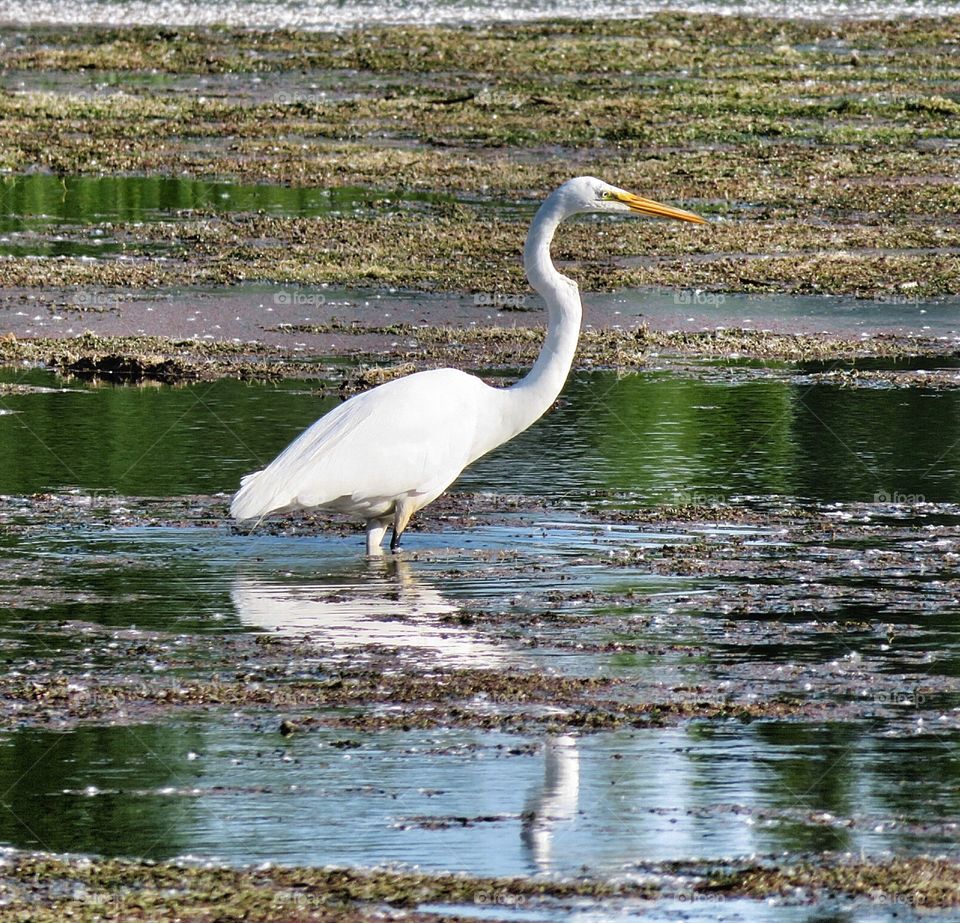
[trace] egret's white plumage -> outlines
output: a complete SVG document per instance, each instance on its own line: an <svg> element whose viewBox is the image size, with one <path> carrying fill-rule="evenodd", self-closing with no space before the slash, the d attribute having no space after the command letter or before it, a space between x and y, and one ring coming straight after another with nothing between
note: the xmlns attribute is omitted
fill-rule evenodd
<svg viewBox="0 0 960 923"><path fill-rule="evenodd" d="M425 371L389 382L342 403L312 425L263 470L246 476L230 507L237 520L259 520L271 513L299 509L320 509L349 514L367 522L367 553L378 554L385 531L392 522L394 549L411 515L438 497L469 464L526 429L552 405L566 381L579 338L581 306L577 284L555 270L548 248L558 224L564 219L580 212L636 213L704 223L699 216L636 196L591 177L580 177L563 184L544 201L531 224L524 250L524 266L531 284L543 297L548 309L547 333L541 352L529 374L510 388L493 388L469 374L452 369Z"/></svg>

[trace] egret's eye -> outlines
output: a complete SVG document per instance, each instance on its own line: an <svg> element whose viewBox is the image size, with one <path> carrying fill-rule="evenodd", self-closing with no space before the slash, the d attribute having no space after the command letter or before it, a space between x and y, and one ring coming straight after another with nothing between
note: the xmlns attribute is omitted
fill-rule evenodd
<svg viewBox="0 0 960 923"><path fill-rule="evenodd" d="M608 190L604 190L599 197L603 200L610 200L613 198L613 194Z"/></svg>

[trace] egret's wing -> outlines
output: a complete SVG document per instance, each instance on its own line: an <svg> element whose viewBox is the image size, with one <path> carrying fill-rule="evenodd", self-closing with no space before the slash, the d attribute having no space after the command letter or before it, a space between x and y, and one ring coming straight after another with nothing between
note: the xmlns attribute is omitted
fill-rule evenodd
<svg viewBox="0 0 960 923"><path fill-rule="evenodd" d="M391 505L397 497L440 491L456 477L468 461L476 421L475 406L477 390L487 388L479 380L454 370L438 370L401 378L346 401L316 422L291 444L264 470L245 477L230 510L239 519L259 518L271 512L300 507L310 508L323 506L363 515Z"/></svg>
<svg viewBox="0 0 960 923"><path fill-rule="evenodd" d="M367 395L361 395L356 398L339 405L317 421L297 438L265 469L246 475L241 480L241 488L234 497L231 506L231 514L239 520L255 519L295 505L298 469L311 454L320 452L325 443L335 445L360 424L370 411L361 399Z"/></svg>

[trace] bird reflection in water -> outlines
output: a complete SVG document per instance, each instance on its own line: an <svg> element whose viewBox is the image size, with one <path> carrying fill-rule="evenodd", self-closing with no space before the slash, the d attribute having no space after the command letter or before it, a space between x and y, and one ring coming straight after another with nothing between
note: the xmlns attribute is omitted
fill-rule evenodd
<svg viewBox="0 0 960 923"><path fill-rule="evenodd" d="M446 625L438 619L460 611L433 586L418 577L404 559L388 560L371 560L366 568L328 575L322 582L246 574L236 577L231 588L232 603L243 625L290 637L301 637L343 648L369 646L415 649L434 654L439 662L499 668L512 659L508 651L459 626Z"/></svg>
<svg viewBox="0 0 960 923"><path fill-rule="evenodd" d="M548 737L544 747L544 776L542 784L531 792L526 802L521 830L521 839L534 871L553 871L553 846L558 827L573 820L578 810L580 776L579 753L575 737L568 735Z"/></svg>

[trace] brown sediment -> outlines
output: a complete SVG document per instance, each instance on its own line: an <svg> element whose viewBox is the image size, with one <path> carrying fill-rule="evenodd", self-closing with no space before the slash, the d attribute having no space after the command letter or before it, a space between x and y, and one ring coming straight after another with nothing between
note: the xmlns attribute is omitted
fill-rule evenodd
<svg viewBox="0 0 960 923"><path fill-rule="evenodd" d="M705 213L710 228L585 221L560 230L553 255L587 292L637 285L725 292L850 294L905 303L960 291L956 19L850 23L836 25L739 18L666 15L631 22L543 24L472 29L382 29L343 34L177 29L24 30L3 47L4 71L58 75L58 89L0 93L0 165L7 171L200 177L361 190L355 210L311 218L191 209L151 222L85 219L55 229L61 241L82 244L92 226L118 250L95 260L44 255L54 231L10 232L11 245L40 252L2 258L3 282L85 321L99 308L69 304L63 285L147 293L200 285L234 288L243 281L397 287L426 293L527 292L518 256L531 210L548 190L574 173L588 173ZM226 497L138 498L46 495L0 499L0 535L5 542L0 603L37 622L33 634L106 642L96 673L65 645L37 654L0 680L4 727L158 720L207 711L230 720L266 722L282 735L450 727L553 733L671 725L688 721L887 721L892 733L914 733L920 719L955 733L959 684L905 644L896 662L883 657L955 598L960 516L953 507L884 501L829 510L717 503L635 510L542 503L513 497L445 497L413 526L444 531L478 523L542 525L546 517L569 516L597 529L663 526L667 538L582 556L607 574L669 577L676 582L670 629L623 636L623 613L646 627L651 600L628 584L602 591L556 585L533 590L523 604L467 598L432 623L518 652L640 656L666 668L708 656L717 670L660 681L656 668L631 681L544 668L450 667L401 646L356 646L249 633L190 637L44 619L68 598L60 560L17 552L15 543L52 527L224 527ZM1 919L366 920L401 913L417 921L421 903L543 902L586 899L783 897L802 902L829 893L935 908L960 904L960 871L953 861L918 857L872 861L836 856L649 866L649 885L304 869L233 870L15 855L0 867ZM441 324L357 324L327 316L316 324L265 325L245 340L129 336L21 338L12 309L0 315L2 364L39 363L69 374L127 381L325 375L284 340L334 334L337 354L370 363L344 375L344 394L432 364L511 370L529 363L541 345L541 329L498 319L464 331ZM954 344L925 338L720 330L681 332L605 327L585 330L577 367L636 369L669 360L691 371L699 360L745 358L780 364L910 356L954 357ZM149 86L110 96L77 84L105 70L145 74L270 74L283 96L171 94ZM954 371L878 370L853 367L800 369L812 379L859 386L956 387ZM477 551L468 562L483 576L524 575L544 564L530 555ZM340 521L286 518L264 526L266 532L304 535L354 529ZM770 665L763 650L804 643L811 660ZM120 573L130 561L105 557L96 566ZM345 84L325 100L309 87Z"/></svg>
<svg viewBox="0 0 960 923"><path fill-rule="evenodd" d="M674 702L628 702L604 697L619 691L617 683L482 670L454 671L438 669L423 677L407 675L387 679L377 670L340 669L331 680L264 684L239 681L156 683L144 678L129 680L100 678L95 688L87 689L78 678L67 676L0 680L0 697L12 725L45 724L60 726L89 721L143 721L166 714L215 709L273 709L286 716L287 727L301 732L316 728L340 728L363 732L390 729L457 727L535 732L590 732L625 727L660 727L691 719L748 721L764 718L824 717L830 710L787 700L758 703L719 703L707 697ZM400 665L387 659L380 668ZM141 651L150 647L149 642L139 641ZM483 706L476 708L477 696L483 697Z"/></svg>
<svg viewBox="0 0 960 923"><path fill-rule="evenodd" d="M43 258L11 256L1 262L7 287L35 287L46 284L150 289L260 281L297 284L381 285L436 292L528 291L518 258L526 228L526 219L486 217L464 206L457 217L409 209L392 210L377 221L370 217L267 218L213 217L182 223L151 224L129 229L109 228L130 250L122 262L107 255L93 262L76 257ZM800 226L796 221L746 219L699 229L663 229L637 220L602 226L578 224L560 230L553 255L586 291L609 291L632 286L660 286L676 290L696 288L724 292L781 292L912 299L952 294L960 290L960 234L956 227L898 222L897 230L859 225ZM160 260L149 255L161 242L173 248Z"/></svg>
<svg viewBox="0 0 960 923"><path fill-rule="evenodd" d="M0 364L28 363L46 366L67 376L127 383L135 383L148 380L168 383L229 377L245 379L263 379L314 376L318 366L290 356L279 356L255 344L237 344L221 341L179 340L156 337L101 337L88 333L72 338L0 338Z"/></svg>
<svg viewBox="0 0 960 923"><path fill-rule="evenodd" d="M915 370L905 369L896 369L880 370L851 368L853 369L832 369L811 374L808 380L849 387L879 387L918 388L926 390L945 390L960 387L960 368L939 368Z"/></svg>
<svg viewBox="0 0 960 923"><path fill-rule="evenodd" d="M274 339L291 337L291 346L134 336L118 337L87 333L76 337L36 337L0 339L0 364L40 364L68 376L134 383L146 380L174 382L231 377L246 379L305 378L341 378L336 388L345 396L417 371L442 366L471 370L515 370L533 363L543 342L543 328L487 326L462 329L427 325L369 326L337 322L320 325L289 325L266 329ZM948 368L928 372L842 368L837 364L872 358L893 359L905 357L952 359L958 354L954 343L938 339L882 334L868 338L732 329L687 332L654 330L642 325L633 329L584 329L574 363L576 369L607 369L634 371L666 363L690 376L717 375L716 368L692 364L700 360L747 359L770 363L768 367L740 369L740 375L794 376L798 370L786 363L831 362L830 368L804 372L809 378L854 386L889 384L931 387L957 387L957 373ZM293 337L335 334L336 348L327 347L323 358L347 357L365 362L359 368L335 371L327 365L303 358L303 351L292 348ZM726 369L726 376L737 375L737 369Z"/></svg>
<svg viewBox="0 0 960 923"><path fill-rule="evenodd" d="M479 905L511 902L521 904L543 898L565 900L623 894L646 896L654 891L640 886L621 887L593 880L545 881L516 878L476 878L472 876L384 870L358 871L342 869L274 868L255 871L108 860L79 863L44 855L18 855L4 866L0 878L11 899L0 913L0 919L13 919L12 913L25 914L39 923L69 919L125 920L134 919L197 921L203 920L288 921L292 923L357 923L386 919L425 921L438 919L435 913L420 913L415 909L421 904ZM80 898L62 894L64 887L84 892ZM443 915L443 920L473 919L452 913Z"/></svg>
<svg viewBox="0 0 960 923"><path fill-rule="evenodd" d="M633 329L588 329L581 332L575 367L627 369L645 366L652 355L712 359L746 358L792 362L819 360L851 360L871 357L940 356L953 355L954 345L935 339L880 334L868 339L827 335L782 333L734 328L692 332L653 330L643 324ZM460 329L425 325L396 325L377 327L336 322L322 325L288 325L277 329L282 333L335 333L366 337L405 338L403 346L392 345L391 354L409 360L434 361L457 365L468 357L478 368L514 367L531 363L537 356L545 333L540 327L495 326Z"/></svg>
<svg viewBox="0 0 960 923"><path fill-rule="evenodd" d="M851 860L847 857L836 857L832 861L804 862L795 865L743 868L711 877L699 890L727 895L739 894L754 897L767 897L774 894L797 896L797 891L813 897L831 893L865 897L883 904L897 903L920 910L924 908L953 907L960 905L960 866L949 858L920 857L871 862Z"/></svg>
<svg viewBox="0 0 960 923"><path fill-rule="evenodd" d="M596 731L621 727L655 727L693 720L861 720L882 715L933 719L944 732L953 728L957 717L946 705L960 695L960 684L903 652L894 673L887 669L884 651L909 643L917 613L937 612L958 591L949 556L960 546L960 513L922 502L911 511L881 502L834 509L752 509L721 504L577 513L581 528L661 528L670 538L627 547L600 545L580 562L628 577L611 588L553 585L525 592L523 601L458 598L457 611L423 619L411 613L411 623L502 649L505 664L453 667L397 642L344 647L322 633L299 638L260 634L197 635L173 645L167 632L125 632L94 625L36 622L35 632L103 639L104 663L93 685L67 655L35 653L31 669L2 679L0 691L9 723L65 726L78 722L131 722L209 709L273 715L293 732L334 727L357 731L454 726L531 732ZM0 507L0 534L20 539L43 534L48 527L222 527L225 498L44 497L4 499ZM663 685L656 671L627 682L610 676L557 675L538 667L508 665L509 658L568 651L580 658L636 653L666 665L703 657L718 638L729 651L790 643L824 650L829 666L816 659L773 667L762 659L730 657L716 678ZM522 498L450 495L428 508L415 526L435 531L485 523L527 528L543 521L544 510ZM66 600L54 568L12 547L3 561L1 602L28 617ZM699 580L675 591L670 602L676 632L665 638L647 625L650 599L629 587L635 573ZM463 572L509 582L538 571L545 563L539 556L463 551ZM289 534L341 531L339 522L286 517L264 529ZM402 556L407 563L450 560L442 549ZM887 618L851 622L850 613L882 606ZM129 568L129 557L114 562L107 556L98 568ZM135 665L156 660L167 665L160 674Z"/></svg>

